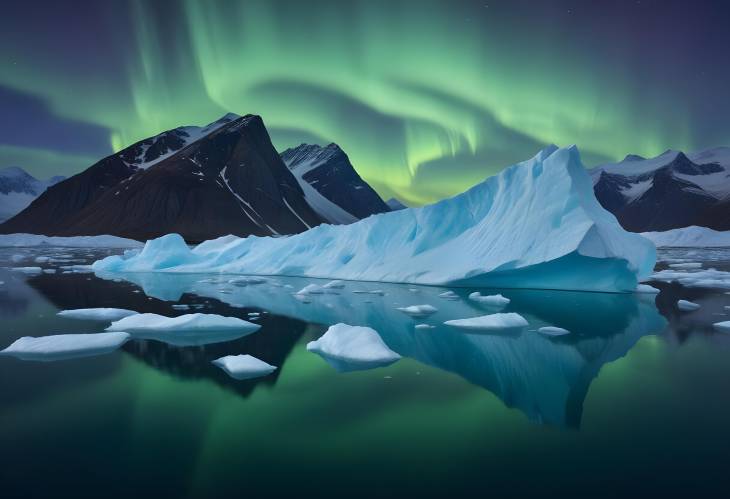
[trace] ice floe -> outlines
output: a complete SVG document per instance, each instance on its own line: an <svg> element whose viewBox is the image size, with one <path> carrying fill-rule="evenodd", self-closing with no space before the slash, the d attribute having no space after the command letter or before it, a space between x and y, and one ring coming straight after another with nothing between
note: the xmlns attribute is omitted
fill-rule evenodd
<svg viewBox="0 0 730 499"><path fill-rule="evenodd" d="M698 309L701 307L699 304L685 300L678 300L677 305L678 309L684 311L693 311Z"/></svg>
<svg viewBox="0 0 730 499"><path fill-rule="evenodd" d="M238 380L242 380L266 376L278 368L250 355L228 355L212 361L212 363L226 372L231 377Z"/></svg>
<svg viewBox="0 0 730 499"><path fill-rule="evenodd" d="M445 321L444 324L449 326L477 330L492 330L509 329L525 327L529 324L525 318L516 313L498 313L470 318Z"/></svg>
<svg viewBox="0 0 730 499"><path fill-rule="evenodd" d="M35 234L15 233L17 234L10 234L0 235L0 247L31 247L42 246L65 247L88 248L139 248L143 247L143 243L135 240L106 235L96 236L79 236L65 237L47 236Z"/></svg>
<svg viewBox="0 0 730 499"><path fill-rule="evenodd" d="M660 290L652 286L644 284L638 284L635 290L635 293L646 294L656 294L660 293Z"/></svg>
<svg viewBox="0 0 730 499"><path fill-rule="evenodd" d="M570 331L566 330L566 329L554 326L546 326L544 327L540 327L537 331L542 334L550 336L560 336L570 334Z"/></svg>
<svg viewBox="0 0 730 499"><path fill-rule="evenodd" d="M65 318L84 320L111 321L116 321L126 317L138 314L138 312L132 310L116 308L87 308L83 309L78 309L62 310L56 314Z"/></svg>
<svg viewBox="0 0 730 499"><path fill-rule="evenodd" d="M398 310L408 315L415 317L424 317L432 314L438 311L438 309L428 304L424 304L422 305L413 305L405 307L397 307L397 311Z"/></svg>
<svg viewBox="0 0 730 499"><path fill-rule="evenodd" d="M495 307L503 307L510 303L510 299L505 297L501 294L491 295L483 295L478 292L474 292L469 294L468 298L473 301L482 304Z"/></svg>
<svg viewBox="0 0 730 499"><path fill-rule="evenodd" d="M128 333L135 339L151 339L179 346L191 346L230 341L257 331L262 326L234 317L225 317L220 315L199 313L187 314L176 317L168 317L151 313L145 313L130 316L114 322L105 330L110 331L124 331Z"/></svg>
<svg viewBox="0 0 730 499"><path fill-rule="evenodd" d="M48 361L60 360L104 354L116 350L131 337L127 332L109 332L107 333L75 334L63 334L40 337L22 337L0 352L0 354L13 356L23 360Z"/></svg>
<svg viewBox="0 0 730 499"><path fill-rule="evenodd" d="M714 322L713 327L721 331L726 332L730 332L730 321L723 321L721 322L715 323Z"/></svg>
<svg viewBox="0 0 730 499"><path fill-rule="evenodd" d="M373 368L388 365L400 359L400 355L389 348L374 329L367 327L339 323L329 327L325 334L318 339L307 344L307 350L319 354L339 371L347 371Z"/></svg>

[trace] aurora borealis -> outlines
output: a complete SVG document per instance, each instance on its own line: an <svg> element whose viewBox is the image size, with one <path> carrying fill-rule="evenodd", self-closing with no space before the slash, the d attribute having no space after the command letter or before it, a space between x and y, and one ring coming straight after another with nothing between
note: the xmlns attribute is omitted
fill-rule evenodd
<svg viewBox="0 0 730 499"><path fill-rule="evenodd" d="M385 197L394 195L415 204L456 193L509 164L525 159L547 144L578 144L587 165L621 158L628 153L652 156L668 148L690 150L730 144L728 84L728 8L721 2L681 2L477 1L204 1L121 1L10 2L0 17L0 105L4 111L0 136L0 167L18 165L39 176L76 173L103 156L143 138L177 126L211 122L227 112L262 114L278 150L304 142L340 144L362 176Z"/></svg>

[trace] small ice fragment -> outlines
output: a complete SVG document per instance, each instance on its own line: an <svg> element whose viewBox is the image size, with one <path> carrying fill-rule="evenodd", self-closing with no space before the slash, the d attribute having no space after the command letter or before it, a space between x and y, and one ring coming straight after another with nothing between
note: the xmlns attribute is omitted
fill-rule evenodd
<svg viewBox="0 0 730 499"><path fill-rule="evenodd" d="M309 284L300 290L295 294L300 295L322 294L326 293L323 291L321 287L315 284Z"/></svg>
<svg viewBox="0 0 730 499"><path fill-rule="evenodd" d="M39 263L46 263L50 261L50 257L46 256L39 256L34 259L34 262Z"/></svg>
<svg viewBox="0 0 730 499"><path fill-rule="evenodd" d="M231 377L238 380L242 380L265 376L273 372L277 367L273 366L250 355L228 355L212 361L213 364L222 369Z"/></svg>
<svg viewBox="0 0 730 499"><path fill-rule="evenodd" d="M423 324L418 324L413 327L417 330L422 330L431 329L435 328L435 326L427 324L425 324L421 323Z"/></svg>
<svg viewBox="0 0 730 499"><path fill-rule="evenodd" d="M680 300L677 302L677 306L680 310L685 311L691 311L696 310L700 308L700 305L696 303L685 300Z"/></svg>
<svg viewBox="0 0 730 499"><path fill-rule="evenodd" d="M437 308L427 304L422 305L415 305L404 307L398 307L397 310L414 317L424 317L432 314L437 312Z"/></svg>
<svg viewBox="0 0 730 499"><path fill-rule="evenodd" d="M42 273L42 269L41 267L33 266L28 266L26 267L14 267L10 269L12 270L24 273L26 274L33 275Z"/></svg>
<svg viewBox="0 0 730 499"><path fill-rule="evenodd" d="M638 284L635 290L635 293L652 294L657 294L661 291L660 290L652 286L644 284Z"/></svg>
<svg viewBox="0 0 730 499"><path fill-rule="evenodd" d="M449 299L453 300L455 299L459 299L459 296L455 293L450 290L439 294L438 296L445 299Z"/></svg>
<svg viewBox="0 0 730 499"><path fill-rule="evenodd" d="M498 313L470 318L445 321L444 324L450 326L468 329L483 330L493 330L515 328L525 327L529 324L522 316L516 313Z"/></svg>
<svg viewBox="0 0 730 499"><path fill-rule="evenodd" d="M730 332L730 321L724 321L713 324L715 328L720 330L724 332Z"/></svg>
<svg viewBox="0 0 730 499"><path fill-rule="evenodd" d="M696 262L687 262L685 263L674 263L667 265L671 268L674 269L695 269L702 268L702 263Z"/></svg>
<svg viewBox="0 0 730 499"><path fill-rule="evenodd" d="M262 284L268 282L265 278L254 276L243 276L228 280L228 283L238 286L242 286Z"/></svg>
<svg viewBox="0 0 730 499"><path fill-rule="evenodd" d="M173 309L178 310L187 310L191 307L189 305L185 304L173 304L172 307Z"/></svg>
<svg viewBox="0 0 730 499"><path fill-rule="evenodd" d="M558 336L565 335L570 333L570 331L559 327L551 326L547 326L538 328L538 332L546 335L553 336Z"/></svg>
<svg viewBox="0 0 730 499"><path fill-rule="evenodd" d="M76 309L64 310L57 313L59 316L72 319L87 320L110 321L116 321L126 317L138 314L138 312L132 310L116 308L86 308L82 309Z"/></svg>
<svg viewBox="0 0 730 499"><path fill-rule="evenodd" d="M494 306L505 306L510 303L510 299L505 297L501 294L491 295L485 296L478 292L474 292L469 295L469 299L476 302L487 305Z"/></svg>
<svg viewBox="0 0 730 499"><path fill-rule="evenodd" d="M23 360L48 361L61 360L102 354L111 352L123 344L129 339L130 335L125 332L111 332L109 333L75 334L64 334L39 337L22 337L0 352L0 354L14 356Z"/></svg>

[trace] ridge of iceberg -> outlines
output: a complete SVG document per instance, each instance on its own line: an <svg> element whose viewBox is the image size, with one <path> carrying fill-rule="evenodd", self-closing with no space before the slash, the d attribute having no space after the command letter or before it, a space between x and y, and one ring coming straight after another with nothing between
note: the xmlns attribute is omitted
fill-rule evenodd
<svg viewBox="0 0 730 499"><path fill-rule="evenodd" d="M232 274L305 276L319 278L459 286L554 289L617 292L633 292L638 282L651 274L656 258L654 244L639 235L625 232L613 215L601 207L594 195L591 178L583 166L576 146L561 148L551 145L531 159L510 167L459 195L427 206L379 214L349 225L321 225L303 233L284 237L225 237L204 242L191 250L179 235L171 234L149 241L140 252L108 257L93 264L93 270L112 272L216 272Z"/></svg>

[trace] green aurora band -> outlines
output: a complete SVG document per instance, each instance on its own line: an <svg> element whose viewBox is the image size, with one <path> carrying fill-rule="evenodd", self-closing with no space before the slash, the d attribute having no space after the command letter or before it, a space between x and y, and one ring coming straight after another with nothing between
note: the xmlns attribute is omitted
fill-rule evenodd
<svg viewBox="0 0 730 499"><path fill-rule="evenodd" d="M174 11L159 3L136 1L128 5L133 38L109 35L117 49L125 45L124 78L70 71L60 63L51 61L41 66L22 50L16 70L0 76L0 84L42 97L57 115L109 128L111 148L117 150L141 139L180 125L207 123L228 112L262 114L278 150L303 142L338 143L348 154L361 175L385 196L395 195L413 204L426 203L460 191L509 164L528 158L548 143L579 145L586 163L619 158L629 152L649 156L661 153L668 145L689 150L694 146L680 104L667 109L668 89L637 90L631 74L610 59L610 53L601 61L556 26L526 17L518 31L502 12L492 15L487 7L477 18L471 7L429 1L417 2L390 1L326 2L314 9L309 2L277 2L269 1L223 2L188 0Z"/></svg>

